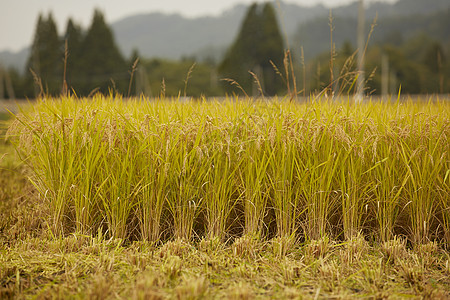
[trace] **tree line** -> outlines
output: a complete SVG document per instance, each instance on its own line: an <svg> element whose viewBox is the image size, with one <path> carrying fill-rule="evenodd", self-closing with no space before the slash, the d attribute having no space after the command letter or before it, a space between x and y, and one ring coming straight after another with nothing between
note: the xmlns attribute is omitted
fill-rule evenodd
<svg viewBox="0 0 450 300"><path fill-rule="evenodd" d="M22 79L17 73L12 75L17 95L30 98L34 98L41 93L52 95L59 95L66 89L70 92L85 96L96 91L106 93L113 89L118 92L122 92L126 89L130 76L128 70L130 63L123 56L115 43L113 33L106 23L103 14L96 9L90 26L86 32L71 19L68 20L66 30L62 37L58 35L57 27L51 13L47 17L39 16L34 35L34 39L26 66L25 74Z"/></svg>
<svg viewBox="0 0 450 300"><path fill-rule="evenodd" d="M136 70L132 66L140 54L136 51L127 59L121 54L115 42L113 34L100 11L96 10L90 27L85 31L69 18L64 35L59 36L51 12L47 17L39 16L24 77L13 70L9 71L16 97L34 98L42 92L49 95L58 95L62 93L73 93L79 96L87 96L95 92L137 95L143 93L148 96L222 96L226 94L240 94L272 96L287 94L288 84L295 80L299 93L306 95L328 89L341 93L353 93L355 73L355 49L349 41L337 50L332 49L332 53L318 53L314 59L305 62L303 55L297 51L291 56L287 56L287 46L280 29L274 8L270 3L250 5L235 40L220 62L209 61L199 62L192 58L184 58L180 62L154 58L150 59L141 58ZM421 34L402 42L389 36L368 48L366 55L367 94L380 94L382 89L381 60L385 56L389 67L389 92L395 93L400 85L403 93L450 93L450 66L447 47L431 37ZM330 59L332 59L333 70L330 70Z"/></svg>
<svg viewBox="0 0 450 300"><path fill-rule="evenodd" d="M264 94L274 95L282 90L281 80L276 74L270 62L279 65L283 58L284 42L279 30L274 9L271 4L258 5L254 3L249 9L240 33L223 60L219 65L209 62L197 63L186 58L179 62L172 62L162 59L141 59L135 78L130 87L132 65L139 56L136 50L129 59L124 58L116 44L112 31L106 23L103 15L99 10L95 11L91 25L85 33L72 19L68 20L65 33L60 37L51 12L47 17L39 16L29 57L26 66L25 75L21 76L19 72L10 69L10 74L17 97L35 98L42 93L55 96L65 92L86 96L96 92L106 93L110 92L135 95L143 91L143 86L147 86L146 91L152 96L163 94L167 96L176 96L188 91L191 96L220 96L226 93L240 93L229 82L221 81L220 78L233 79L241 85L241 90L253 91L255 76L260 77L260 83ZM186 77L190 69L187 65L192 66L193 75L188 87L182 85L187 83ZM201 80L196 80L197 75ZM249 71L253 72L253 77Z"/></svg>

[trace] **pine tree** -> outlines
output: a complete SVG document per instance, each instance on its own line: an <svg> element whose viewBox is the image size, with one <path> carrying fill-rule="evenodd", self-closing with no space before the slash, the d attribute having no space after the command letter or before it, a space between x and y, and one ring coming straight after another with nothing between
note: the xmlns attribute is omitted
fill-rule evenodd
<svg viewBox="0 0 450 300"><path fill-rule="evenodd" d="M283 39L280 33L276 18L275 12L271 4L266 3L262 9L256 3L251 5L242 24L240 31L235 41L228 51L224 59L219 67L220 74L224 77L232 79L239 83L246 91L251 91L254 79L249 73L250 70L257 75L266 95L274 95L280 91L282 84L282 80L276 74L270 61L280 67L282 63L284 47ZM231 87L226 87L228 91L232 91Z"/></svg>
<svg viewBox="0 0 450 300"><path fill-rule="evenodd" d="M88 94L94 89L98 88L101 93L106 93L111 89L116 92L125 93L128 81L128 68L124 59L115 43L113 33L106 23L104 19L103 15L100 11L96 10L90 27L82 44L82 51L83 55L80 59L81 71L86 81L81 84L81 94Z"/></svg>
<svg viewBox="0 0 450 300"><path fill-rule="evenodd" d="M276 74L270 61L280 68L282 68L284 47L284 42L280 32L274 8L270 3L265 3L263 10L262 17L263 35L259 49L260 53L259 63L261 66L263 74L265 91L268 95L274 95L281 91L283 84L282 79Z"/></svg>
<svg viewBox="0 0 450 300"><path fill-rule="evenodd" d="M219 73L224 77L232 79L239 83L245 90L250 90L252 80L248 71L254 69L254 59L256 55L255 49L258 38L256 36L259 32L258 28L257 11L257 4L252 4L249 9L244 20L237 38L234 43L228 51L223 61L219 67ZM226 85L228 92L233 89Z"/></svg>
<svg viewBox="0 0 450 300"><path fill-rule="evenodd" d="M40 14L38 21L34 38L31 54L28 60L27 67L27 83L31 84L34 80L31 71L41 80L44 91L39 91L40 87L36 87L35 97L40 92L45 92L46 94L55 95L60 93L62 84L62 64L63 53L60 41L58 37L57 28L51 12L46 20Z"/></svg>
<svg viewBox="0 0 450 300"><path fill-rule="evenodd" d="M79 84L83 77L80 68L79 62L82 56L82 47L83 37L81 27L73 22L72 19L69 19L67 24L66 31L64 38L64 42L67 42L68 52L68 56L66 68L66 79L69 89L74 89L77 93L79 86Z"/></svg>

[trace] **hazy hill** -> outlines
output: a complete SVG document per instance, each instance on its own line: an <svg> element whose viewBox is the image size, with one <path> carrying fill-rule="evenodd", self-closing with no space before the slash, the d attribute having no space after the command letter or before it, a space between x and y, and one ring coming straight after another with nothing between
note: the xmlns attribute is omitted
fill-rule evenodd
<svg viewBox="0 0 450 300"><path fill-rule="evenodd" d="M247 8L245 5L237 5L217 16L207 16L196 18L188 18L175 14L149 13L135 15L124 18L111 24L118 44L124 55L129 57L133 49L137 49L143 57L159 57L177 59L188 56L195 56L201 59L220 59L227 48L235 37ZM444 29L438 27L446 20L433 21L431 15L437 12L447 13L447 9L450 5L448 0L401 0L394 4L380 2L371 4L367 7L366 16L369 21L378 13L380 25L375 29L375 35L381 36L394 32L398 32L402 35L413 30L421 30L426 27L426 33ZM329 31L328 22L329 8L319 5L308 7L281 2L280 6L276 5L281 25L289 39L291 46L303 45L307 59L324 50L329 49ZM335 40L338 47L343 40L354 40L356 25L357 2L333 9L333 15L335 19ZM13 66L22 71L29 52L25 49L18 53L0 52L0 60L6 67Z"/></svg>
<svg viewBox="0 0 450 300"><path fill-rule="evenodd" d="M237 30L239 22L245 12L244 7L218 17L203 17L191 19L177 14L170 15L158 13L143 14L126 18L112 24L112 28L116 36L117 42L125 55L128 57L133 49L138 49L141 55L147 57L154 57L179 58L184 55L190 55L202 48L210 46L218 47L226 46L233 37Z"/></svg>
<svg viewBox="0 0 450 300"><path fill-rule="evenodd" d="M368 19L373 19L377 14L379 18L388 18L419 14L427 14L441 10L449 7L450 3L448 0L399 0L392 4L384 2L374 2L369 5L365 14ZM339 7L333 10L333 15L347 17L357 17L357 9L358 3L357 1L345 6Z"/></svg>
<svg viewBox="0 0 450 300"><path fill-rule="evenodd" d="M143 14L126 18L112 24L112 28L116 35L117 41L125 55L129 55L134 48L138 49L141 55L148 57L158 57L179 58L183 56L199 55L204 58L209 57L216 58L222 54L233 40L237 33L247 9L246 5L238 5L218 16L212 17L187 18L177 14L169 15L158 13ZM329 10L322 6L308 7L282 3L277 9L281 17L288 36L292 34L299 24L315 18L325 13Z"/></svg>
<svg viewBox="0 0 450 300"><path fill-rule="evenodd" d="M424 12L420 14L412 10L410 14L405 13L385 16L380 15L377 20L372 34L370 38L370 43L387 43L398 45L416 35L423 34L429 37L440 41L446 47L450 47L450 3L446 3L446 7L434 10L428 9ZM330 31L328 17L324 16L300 25L293 37L294 45L299 45L303 46L306 59L310 59L325 51L330 51ZM356 16L344 16L336 12L333 19L333 41L337 49L341 48L345 41L349 41L355 48L356 42L357 19ZM373 19L368 18L365 25L367 37L373 23ZM416 3L420 0L402 0L396 7L402 7L404 3ZM441 0L434 0L438 3ZM434 1L429 1L430 4Z"/></svg>
<svg viewBox="0 0 450 300"><path fill-rule="evenodd" d="M4 51L0 51L0 63L3 67L8 68L15 68L15 69L20 71L21 72L23 71L30 52L29 48L24 48L18 52Z"/></svg>
<svg viewBox="0 0 450 300"><path fill-rule="evenodd" d="M126 18L112 24L118 42L124 54L128 56L133 48L137 48L142 56L149 57L160 57L177 58L194 55L200 58L209 57L219 59L237 34L247 7L243 5L238 5L216 17L186 18L180 15L167 15L156 13L143 14ZM313 44L328 43L329 39L328 17L329 13L329 8L319 5L308 7L283 2L276 6L280 23L291 43L297 44L301 42L298 38L302 28L309 32ZM400 23L408 16L425 15L442 10L450 6L448 0L401 0L393 4L382 2L376 2L368 5L366 13L367 20L372 20L377 14L380 20L386 21L386 26L394 25L399 32L410 31L410 28L401 28ZM356 32L357 1L353 3L333 9L333 16L346 21L341 33L338 27L335 34L345 36L352 32L351 41ZM422 26L421 22L428 22L419 17L418 23L414 24L414 18L407 18L408 26L414 28ZM324 48L307 47L310 55ZM322 25L327 28L327 35L321 34ZM382 30L384 35L389 31Z"/></svg>

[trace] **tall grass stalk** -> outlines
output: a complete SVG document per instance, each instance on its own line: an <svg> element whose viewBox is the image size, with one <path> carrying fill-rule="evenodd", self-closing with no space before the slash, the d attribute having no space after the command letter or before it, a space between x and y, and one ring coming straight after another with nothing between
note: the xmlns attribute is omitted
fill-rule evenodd
<svg viewBox="0 0 450 300"><path fill-rule="evenodd" d="M307 129L310 133L306 139L302 140L302 161L298 168L299 176L301 179L301 189L305 199L306 221L305 228L306 236L315 240L327 236L330 232L330 222L331 212L337 208L337 190L333 186L333 180L336 175L338 166L342 158L342 152L338 150L336 143L327 131L327 124L315 124L315 122L309 122Z"/></svg>
<svg viewBox="0 0 450 300"><path fill-rule="evenodd" d="M98 205L101 205L100 193L102 182L99 187L98 185L102 177L102 173L101 163L106 151L105 147L101 142L103 132L92 118L92 116L87 116L83 119L78 120L84 123L74 127L82 131L75 135L82 139L78 141L72 141L72 146L78 146L79 151L76 156L78 165L76 166L79 170L74 179L72 189L75 213L75 219L77 232L84 234L93 234L98 230L99 218L103 218L99 213ZM92 130L92 135L85 134Z"/></svg>
<svg viewBox="0 0 450 300"><path fill-rule="evenodd" d="M297 232L297 222L300 206L300 191L299 182L296 176L296 171L298 155L295 147L293 143L288 143L284 137L285 133L281 127L281 122L277 124L273 149L269 158L268 179L270 183L271 191L271 205L274 210L278 237L289 237L294 236Z"/></svg>
<svg viewBox="0 0 450 300"><path fill-rule="evenodd" d="M364 227L370 201L370 194L373 188L373 183L369 176L370 168L375 168L378 164L371 161L370 148L371 143L367 141L373 140L371 124L361 124L357 125L351 118L345 117L340 119L336 122L335 135L339 140L339 147L343 153L338 167L337 186L339 187L341 202L343 229L344 235L347 240L353 240L359 236Z"/></svg>
<svg viewBox="0 0 450 300"><path fill-rule="evenodd" d="M167 132L162 131L160 137L153 135L157 128L155 122L146 117L141 125L141 137L146 146L137 158L136 165L146 167L138 168L137 175L141 180L138 205L136 210L142 239L153 242L159 241L161 236L161 220L164 206L167 200L168 194L168 159L165 144L166 136Z"/></svg>
<svg viewBox="0 0 450 300"><path fill-rule="evenodd" d="M243 161L239 170L240 184L243 206L243 210L245 222L244 229L244 234L251 236L260 237L265 225L263 222L266 212L267 204L270 197L270 187L266 175L268 167L270 154L260 148L262 146L257 144L259 142L251 141L242 154L242 162Z"/></svg>
<svg viewBox="0 0 450 300"><path fill-rule="evenodd" d="M210 239L218 238L223 240L227 231L227 226L229 218L236 205L239 198L237 194L237 169L239 166L235 161L236 158L234 153L231 153L230 144L230 140L225 139L221 149L212 153L210 160L207 178L208 178L205 188L206 194L205 199L205 203L207 223L207 232Z"/></svg>
<svg viewBox="0 0 450 300"><path fill-rule="evenodd" d="M119 118L106 121L105 135L108 145L108 154L103 156L101 167L103 173L104 182L102 182L103 187L99 194L103 204L104 219L106 219L108 225L108 229L113 237L124 239L128 237L131 220L131 213L138 201L137 198L139 192L141 181L136 176L136 171L137 155L140 149L139 143L133 135L131 135L126 123Z"/></svg>
<svg viewBox="0 0 450 300"><path fill-rule="evenodd" d="M199 213L202 206L203 196L202 189L206 182L207 168L203 165L205 162L202 157L197 155L197 148L201 141L203 126L199 131L193 132L195 128L187 128L187 132L174 134L176 140L170 149L169 160L169 172L170 188L167 201L170 212L173 218L174 234L175 238L188 240L192 237L194 222Z"/></svg>
<svg viewBox="0 0 450 300"><path fill-rule="evenodd" d="M437 227L435 216L439 206L439 196L448 198L449 192L437 187L433 181L443 177L448 170L445 167L445 158L446 154L437 149L443 145L448 144L449 140L445 133L439 130L430 136L429 131L434 131L436 127L435 121L426 118L422 120L415 120L409 130L414 130L420 139L417 143L415 149L411 147L411 143L404 139L400 144L400 154L409 178L405 187L405 195L407 202L405 205L409 212L411 236L414 242L420 244L431 241L432 230ZM422 115L414 116L420 119Z"/></svg>

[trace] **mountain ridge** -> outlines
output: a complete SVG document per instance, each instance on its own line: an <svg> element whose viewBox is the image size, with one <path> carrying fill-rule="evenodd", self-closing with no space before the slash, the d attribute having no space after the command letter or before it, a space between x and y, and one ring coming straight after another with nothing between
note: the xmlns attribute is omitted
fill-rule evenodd
<svg viewBox="0 0 450 300"><path fill-rule="evenodd" d="M128 58L134 49L137 49L141 56L148 58L155 57L173 59L177 59L194 56L198 59L203 60L218 61L234 39L240 26L248 5L238 4L216 16L203 16L195 18L186 17L180 14L169 14L157 12L141 13L125 17L110 24L121 52ZM304 6L280 1L276 6L279 22L284 31L284 35L292 42L298 45L298 33L309 22L313 23L317 19L324 19L328 17L330 9L320 4L313 6ZM432 13L450 7L448 0L400 0L392 4L384 2L375 2L368 5L366 11L366 17L369 21L374 18L376 14L385 18L396 18L416 14ZM22 72L30 50L26 48L16 53L6 51L0 52L0 62L6 67L14 67ZM355 18L357 11L357 1L346 5L333 8L332 13L335 18Z"/></svg>

